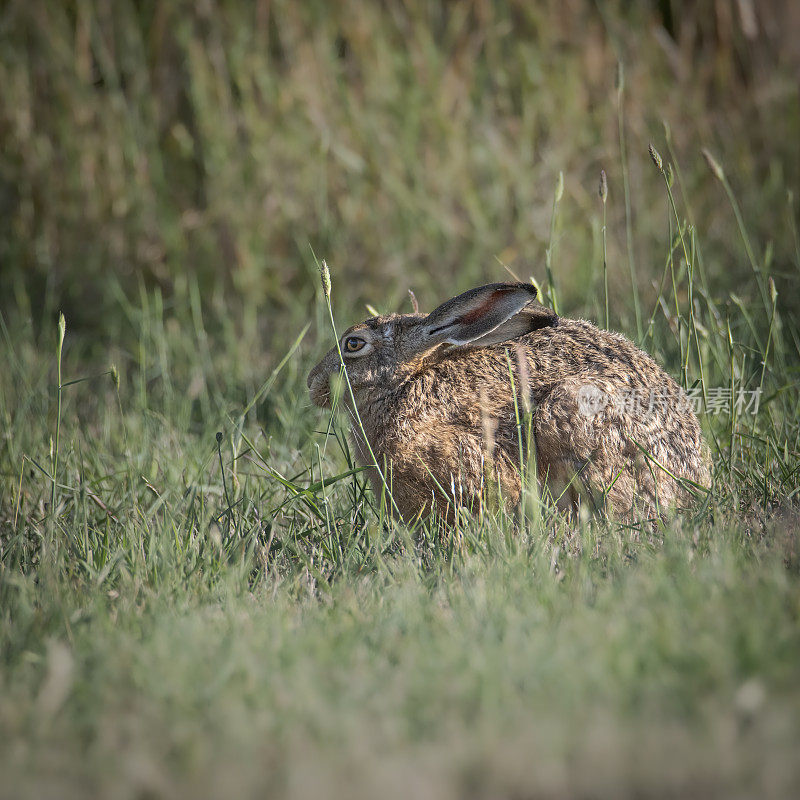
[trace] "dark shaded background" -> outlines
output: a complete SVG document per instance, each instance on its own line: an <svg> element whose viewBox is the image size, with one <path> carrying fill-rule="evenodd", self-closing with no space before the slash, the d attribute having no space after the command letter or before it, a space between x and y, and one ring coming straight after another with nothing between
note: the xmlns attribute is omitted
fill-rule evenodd
<svg viewBox="0 0 800 800"><path fill-rule="evenodd" d="M742 246L724 195L700 156L701 145L714 151L736 190L753 239L779 282L792 280L794 252L786 187L798 187L800 6L790 0L595 2L572 0L441 2L179 2L7 0L0 9L0 310L50 322L62 308L72 330L100 342L130 336L122 303L157 289L169 311L199 301L208 320L231 318L244 338L290 340L318 290L312 250L332 266L338 308L352 316L365 300L393 309L413 286L425 306L477 281L503 279L499 258L521 276L543 278L557 174L563 170L565 187L555 229L554 268L566 309L597 314L602 208L596 192L601 167L609 181L609 261L612 308L630 322L631 299L620 139L620 100L630 177L632 251L640 295L653 299L669 234L663 185L646 152L652 140L668 160L670 143L679 165L687 214L702 236L707 273L718 291L751 292ZM622 91L616 87L619 61L624 65Z"/></svg>

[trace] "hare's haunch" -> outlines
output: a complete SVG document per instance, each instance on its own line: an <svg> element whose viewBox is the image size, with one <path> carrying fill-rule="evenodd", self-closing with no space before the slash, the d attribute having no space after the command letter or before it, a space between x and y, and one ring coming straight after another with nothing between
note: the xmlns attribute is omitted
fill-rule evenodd
<svg viewBox="0 0 800 800"><path fill-rule="evenodd" d="M358 424L351 426L358 461L373 466L370 448L382 469L397 508L407 521L433 509L450 520L459 505L475 511L498 482L505 500L516 503L521 495L520 463L527 463L527 434L520 437L519 416L526 431L525 409L531 409L529 418L539 480L562 508L576 509L581 502L623 517L658 514L691 501L690 484L708 485L708 460L698 421L684 393L654 360L620 334L601 330L586 321L560 318L546 308L532 304L537 292L531 284L490 284L454 297L429 314L396 314L371 318L346 330L339 344L368 447ZM311 400L321 407L330 405L330 378L341 370L339 349L333 348L307 376ZM377 492L383 488L379 473L373 469L370 477ZM349 391L342 398L354 414Z"/></svg>

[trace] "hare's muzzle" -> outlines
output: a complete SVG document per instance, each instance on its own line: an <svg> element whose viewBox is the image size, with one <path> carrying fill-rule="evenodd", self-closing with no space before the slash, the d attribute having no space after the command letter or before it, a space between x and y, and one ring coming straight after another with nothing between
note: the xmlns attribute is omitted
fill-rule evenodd
<svg viewBox="0 0 800 800"><path fill-rule="evenodd" d="M329 382L330 376L327 369L324 369L321 362L309 372L307 379L307 385L312 403L319 407L326 407L330 405L330 387Z"/></svg>

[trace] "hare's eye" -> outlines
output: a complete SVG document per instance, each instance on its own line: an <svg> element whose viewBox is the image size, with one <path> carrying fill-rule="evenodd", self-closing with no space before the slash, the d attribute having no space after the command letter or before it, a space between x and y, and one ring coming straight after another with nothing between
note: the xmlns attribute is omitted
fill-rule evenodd
<svg viewBox="0 0 800 800"><path fill-rule="evenodd" d="M364 339L354 336L350 336L345 339L344 344L344 350L349 353L354 353L359 351L365 346L366 342Z"/></svg>

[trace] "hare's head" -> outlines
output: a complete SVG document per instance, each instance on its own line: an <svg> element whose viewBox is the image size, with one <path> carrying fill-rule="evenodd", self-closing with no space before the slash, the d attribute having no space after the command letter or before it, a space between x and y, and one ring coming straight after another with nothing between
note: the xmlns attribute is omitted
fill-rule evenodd
<svg viewBox="0 0 800 800"><path fill-rule="evenodd" d="M332 376L338 373L343 361L357 402L364 393L374 389L390 389L409 375L424 369L426 364L445 358L457 348L490 346L514 339L536 329L557 324L557 316L542 307L526 308L535 298L537 293L534 286L522 283L496 283L473 289L447 301L429 314L396 314L371 318L350 328L341 336L338 347L332 348L310 372L307 381L312 401L319 406L330 405L329 383Z"/></svg>

